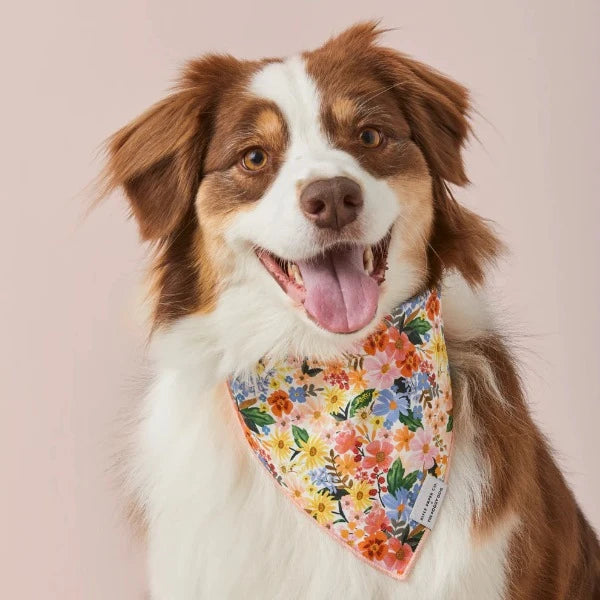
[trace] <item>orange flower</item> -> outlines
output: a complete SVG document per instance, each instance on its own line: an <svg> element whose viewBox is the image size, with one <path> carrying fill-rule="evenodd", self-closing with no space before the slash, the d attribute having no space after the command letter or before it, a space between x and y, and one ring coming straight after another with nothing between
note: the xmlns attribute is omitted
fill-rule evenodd
<svg viewBox="0 0 600 600"><path fill-rule="evenodd" d="M303 373L301 369L297 369L292 376L295 382L295 385L299 385L300 386L307 382L309 378L308 374Z"/></svg>
<svg viewBox="0 0 600 600"><path fill-rule="evenodd" d="M353 370L348 372L349 384L353 387L357 389L363 389L367 387L367 383L365 377L367 370L361 369L355 371Z"/></svg>
<svg viewBox="0 0 600 600"><path fill-rule="evenodd" d="M354 459L354 454L348 454L343 456L337 456L335 459L335 463L337 468L339 472L342 476L347 475L353 475L357 469L358 463Z"/></svg>
<svg viewBox="0 0 600 600"><path fill-rule="evenodd" d="M387 330L385 326L379 326L377 330L367 339L363 346L366 353L370 355L375 355L377 351L383 351L387 345L389 340Z"/></svg>
<svg viewBox="0 0 600 600"><path fill-rule="evenodd" d="M370 560L381 560L387 552L387 536L381 531L379 531L367 537L364 541L359 544L359 548L364 557Z"/></svg>
<svg viewBox="0 0 600 600"><path fill-rule="evenodd" d="M418 355L414 349L411 349L407 354L404 361L397 361L397 365L400 369L402 375L406 377L411 377L413 373L418 370L421 361Z"/></svg>
<svg viewBox="0 0 600 600"><path fill-rule="evenodd" d="M281 417L283 413L289 414L293 410L293 405L289 398L287 392L280 390L274 392L268 397L267 402L271 405L271 409L272 413L278 417Z"/></svg>
<svg viewBox="0 0 600 600"><path fill-rule="evenodd" d="M433 321L440 311L440 302L436 292L434 291L429 297L426 303L426 311L429 319Z"/></svg>
<svg viewBox="0 0 600 600"><path fill-rule="evenodd" d="M411 440L414 436L414 432L410 431L405 425L404 427L396 431L394 435L394 441L398 443L396 443L396 449L399 451L405 450L409 450L409 444Z"/></svg>

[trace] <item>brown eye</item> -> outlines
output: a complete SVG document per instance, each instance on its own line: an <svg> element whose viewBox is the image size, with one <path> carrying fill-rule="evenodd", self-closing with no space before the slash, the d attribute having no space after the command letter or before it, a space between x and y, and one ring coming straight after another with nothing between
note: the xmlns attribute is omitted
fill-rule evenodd
<svg viewBox="0 0 600 600"><path fill-rule="evenodd" d="M373 128L364 128L359 135L359 139L362 145L368 148L374 148L378 147L381 143L383 139L381 133L377 130Z"/></svg>
<svg viewBox="0 0 600 600"><path fill-rule="evenodd" d="M267 161L267 154L263 149L259 148L253 148L245 153L242 159L242 164L244 168L250 171L257 171L261 169L266 165Z"/></svg>

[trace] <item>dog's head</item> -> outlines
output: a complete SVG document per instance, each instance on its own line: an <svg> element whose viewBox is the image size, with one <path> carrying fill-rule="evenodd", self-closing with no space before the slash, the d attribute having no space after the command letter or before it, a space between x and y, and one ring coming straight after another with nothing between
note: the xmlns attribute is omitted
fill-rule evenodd
<svg viewBox="0 0 600 600"><path fill-rule="evenodd" d="M460 152L469 129L467 90L437 72L394 51L376 45L377 27L369 22L351 28L318 49L287 60L239 61L229 56L211 55L189 63L174 93L110 138L107 174L109 187L123 186L144 238L158 245L154 268L155 325L164 326L187 315L221 312L220 318L245 321L252 331L252 306L269 311L273 333L285 329L289 340L346 340L365 335L381 316L400 301L438 280L444 267L458 269L472 284L482 281L484 262L494 256L498 244L482 220L456 203L446 185L467 183Z"/></svg>

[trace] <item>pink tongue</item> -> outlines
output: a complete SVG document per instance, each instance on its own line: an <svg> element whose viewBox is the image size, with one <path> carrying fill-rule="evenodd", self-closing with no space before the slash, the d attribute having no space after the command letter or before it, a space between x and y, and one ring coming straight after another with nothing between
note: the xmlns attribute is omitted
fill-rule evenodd
<svg viewBox="0 0 600 600"><path fill-rule="evenodd" d="M367 325L374 317L377 307L379 295L379 287L376 281L366 274L363 267L363 249L359 247L347 247L332 250L319 257L297 263L301 273L306 291L304 306L310 316L322 327L332 332L341 333L348 333L356 331Z"/></svg>

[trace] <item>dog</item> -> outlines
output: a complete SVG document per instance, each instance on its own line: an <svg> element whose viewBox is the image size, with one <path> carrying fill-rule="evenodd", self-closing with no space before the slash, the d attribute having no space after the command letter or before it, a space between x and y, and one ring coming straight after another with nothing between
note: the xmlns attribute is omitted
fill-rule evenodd
<svg viewBox="0 0 600 600"><path fill-rule="evenodd" d="M509 339L502 338L481 288L488 268L503 250L489 223L458 203L449 188L467 183L461 150L470 131L467 89L431 68L380 44L378 24L370 22L351 27L319 48L291 58L242 61L227 55L208 55L188 63L174 92L111 137L107 146L106 191L123 188L143 239L154 246L148 290L152 305L151 347L154 375L132 433L125 485L146 535L150 594L154 600L190 600L200 598L377 598L451 600L591 599L600 597L600 550L597 538L578 507L541 433L530 417ZM451 477L437 520L409 576L400 582L362 561L293 506L248 449L225 381L268 355L338 357L366 338L398 303L436 285L441 289L445 335L452 382L454 437ZM325 272L315 276L312 260Z"/></svg>

